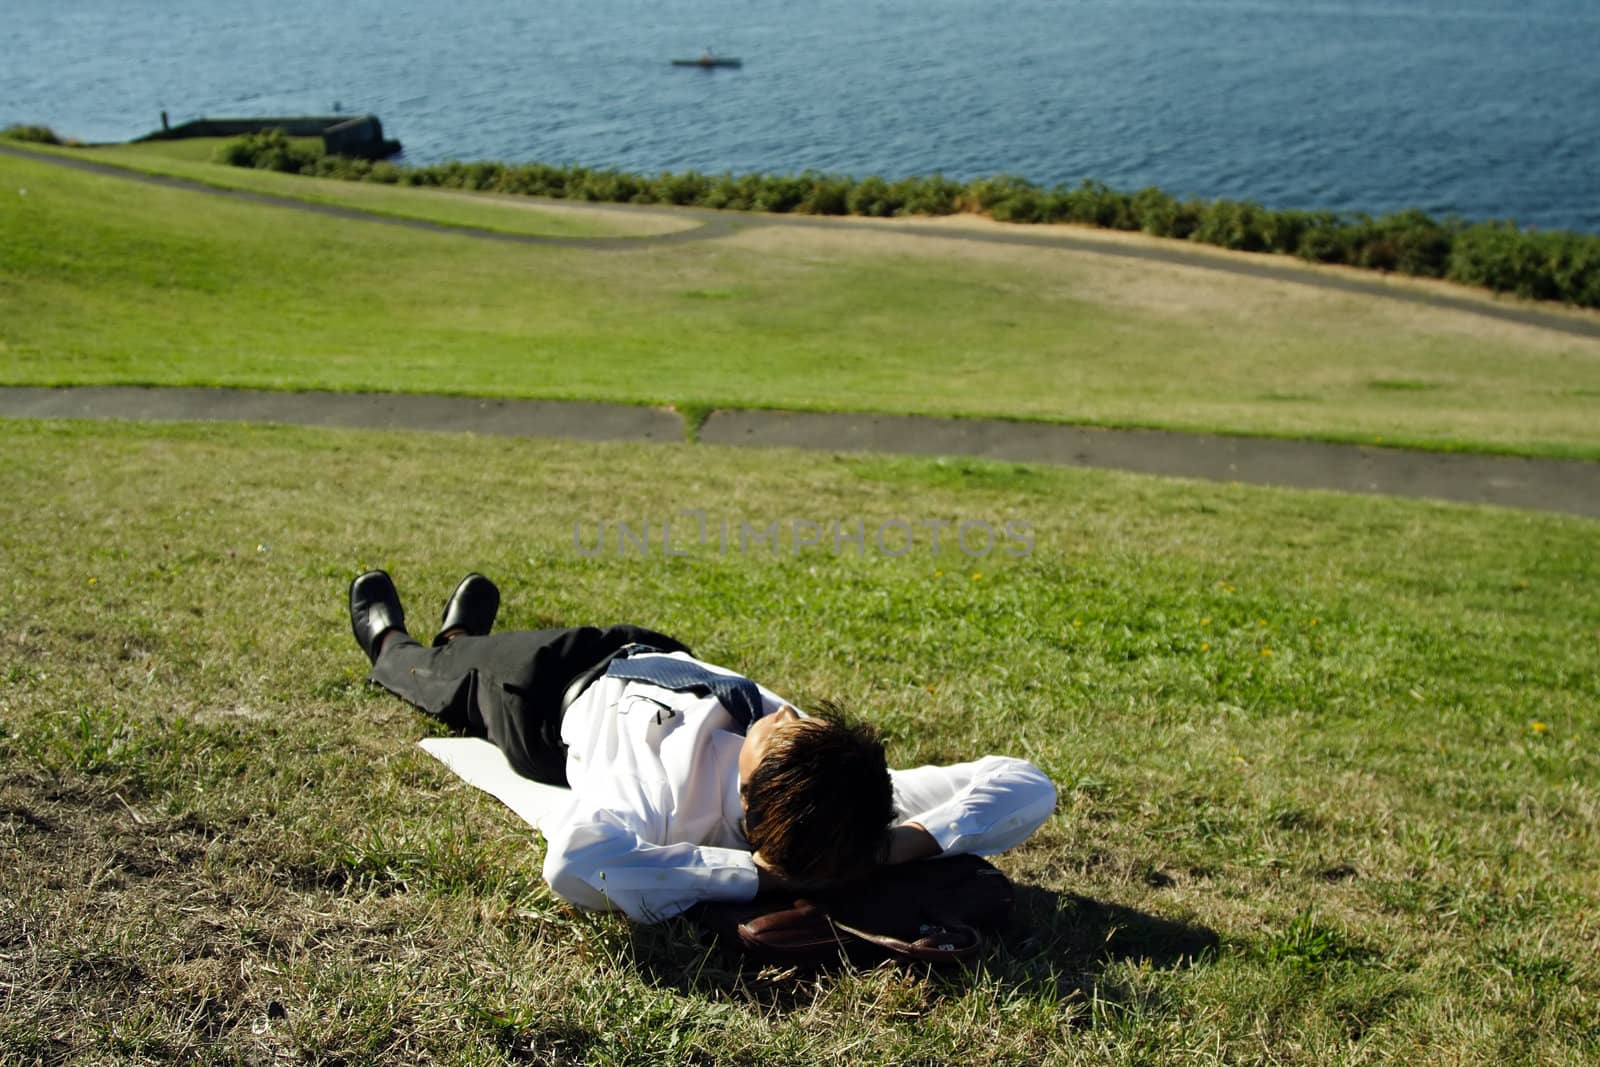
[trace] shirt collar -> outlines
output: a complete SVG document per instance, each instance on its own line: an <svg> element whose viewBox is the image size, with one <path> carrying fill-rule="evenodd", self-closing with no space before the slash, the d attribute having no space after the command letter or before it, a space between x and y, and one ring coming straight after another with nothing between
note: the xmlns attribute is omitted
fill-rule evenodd
<svg viewBox="0 0 1600 1067"><path fill-rule="evenodd" d="M743 806L739 788L738 759L744 740L744 735L726 731L718 731L713 740L717 772L722 776L722 817L731 837L743 847L749 847L743 832Z"/></svg>

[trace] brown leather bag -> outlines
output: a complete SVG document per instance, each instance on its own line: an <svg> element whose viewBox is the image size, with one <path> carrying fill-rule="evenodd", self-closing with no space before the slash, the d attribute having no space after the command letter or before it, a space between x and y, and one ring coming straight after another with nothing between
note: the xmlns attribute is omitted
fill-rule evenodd
<svg viewBox="0 0 1600 1067"><path fill-rule="evenodd" d="M793 895L767 894L739 904L705 904L696 909L694 920L716 936L721 946L756 962L795 965L819 965L846 960L865 964L890 959L935 963L970 961L982 951L985 935L1003 927L1012 906L1014 890L1006 876L987 861L972 855L930 859L883 869L867 879L797 899Z"/></svg>

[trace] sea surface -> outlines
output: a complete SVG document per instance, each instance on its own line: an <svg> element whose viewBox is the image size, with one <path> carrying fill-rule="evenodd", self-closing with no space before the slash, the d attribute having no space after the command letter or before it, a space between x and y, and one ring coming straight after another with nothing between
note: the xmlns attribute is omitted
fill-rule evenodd
<svg viewBox="0 0 1600 1067"><path fill-rule="evenodd" d="M1093 179L1128 190L1154 184L1178 195L1251 199L1272 207L1384 212L1413 207L1470 219L1513 218L1523 225L1600 232L1600 3L1589 0L535 0L6 0L7 41L0 55L0 123L38 122L87 141L128 139L156 128L164 108L176 123L188 118L371 111L413 162L487 158L629 169L955 176L1013 173L1047 185ZM704 71L670 66L707 48L744 60L742 69Z"/></svg>

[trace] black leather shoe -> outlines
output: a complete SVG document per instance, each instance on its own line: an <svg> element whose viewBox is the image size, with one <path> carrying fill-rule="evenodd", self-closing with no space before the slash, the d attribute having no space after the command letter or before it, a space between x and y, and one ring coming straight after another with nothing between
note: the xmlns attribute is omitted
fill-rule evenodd
<svg viewBox="0 0 1600 1067"><path fill-rule="evenodd" d="M446 634L454 630L460 630L469 635L482 636L490 633L496 617L500 601L499 590L489 578L475 572L463 578L445 605L441 620L439 633L431 643L437 647L447 643Z"/></svg>
<svg viewBox="0 0 1600 1067"><path fill-rule="evenodd" d="M349 593L351 622L355 638L371 661L375 663L381 648L383 636L391 630L405 632L404 613L397 591L389 575L380 569L361 574L351 582Z"/></svg>

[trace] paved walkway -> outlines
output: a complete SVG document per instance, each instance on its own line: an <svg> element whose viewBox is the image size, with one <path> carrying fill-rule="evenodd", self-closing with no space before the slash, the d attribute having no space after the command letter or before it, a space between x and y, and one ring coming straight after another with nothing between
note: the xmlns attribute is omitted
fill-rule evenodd
<svg viewBox="0 0 1600 1067"><path fill-rule="evenodd" d="M1114 469L1168 476L1358 493L1418 497L1553 511L1600 518L1600 463L1432 452L1253 437L1094 428L1001 420L858 414L720 410L709 415L698 435L702 444L964 456L1005 461ZM44 388L0 386L0 417L265 422L325 427L419 430L591 440L685 441L685 426L677 413L664 409L612 404L416 395L183 388L107 387Z"/></svg>
<svg viewBox="0 0 1600 1067"><path fill-rule="evenodd" d="M713 239L752 226L800 227L894 233L940 239L1054 248L1068 251L1185 266L1463 312L1584 337L1600 338L1600 316L1547 309L1521 302L1447 293L1387 283L1360 273L1312 269L1288 257L1232 255L1185 249L1180 241L1145 245L1041 231L1022 225L1006 229L965 229L910 220L885 223L856 219L724 211L684 207L584 203L585 207L638 214L670 213L673 218L696 220L699 224L686 230L646 236L585 238L533 236L445 225L253 192L226 189L183 178L148 174L89 159L36 152L0 143L2 154L118 178L340 218L510 243L620 251L647 246ZM572 201L548 200L553 205L570 205ZM530 204L546 199L529 197Z"/></svg>

